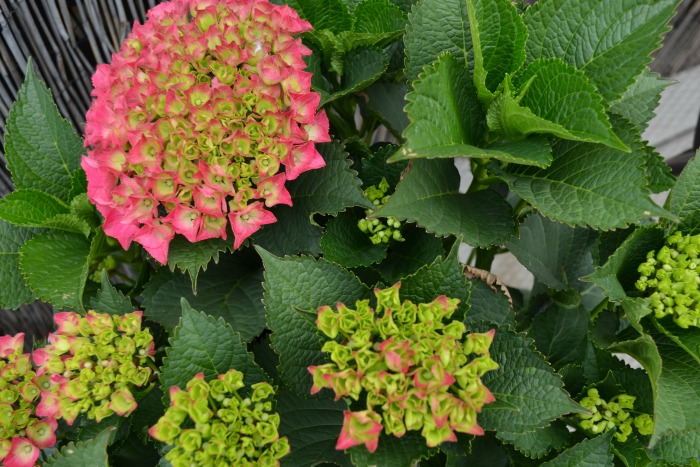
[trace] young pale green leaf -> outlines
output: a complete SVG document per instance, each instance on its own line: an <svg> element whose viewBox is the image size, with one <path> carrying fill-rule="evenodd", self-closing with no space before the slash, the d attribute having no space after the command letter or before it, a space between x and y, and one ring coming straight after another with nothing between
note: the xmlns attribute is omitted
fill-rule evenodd
<svg viewBox="0 0 700 467"><path fill-rule="evenodd" d="M407 91L407 86L403 83L396 83L376 82L363 91L366 96L366 100L361 100L360 104L364 106L383 123L397 140L401 141L403 132L410 122L407 115L404 111L406 103L405 98Z"/></svg>
<svg viewBox="0 0 700 467"><path fill-rule="evenodd" d="M64 446L51 457L43 464L47 467L63 467L90 466L98 467L102 466L107 467L109 463L107 450L114 428L111 427L104 430L95 438L87 441L71 442Z"/></svg>
<svg viewBox="0 0 700 467"><path fill-rule="evenodd" d="M662 35L669 29L668 24L675 11L679 0L660 0L651 2L647 0L548 0L539 2L527 10L524 19L529 31L529 35L526 47L528 62L543 58L559 58L584 71L606 100L611 101L620 97L651 60L650 54L661 46Z"/></svg>
<svg viewBox="0 0 700 467"><path fill-rule="evenodd" d="M12 174L14 184L17 189L27 188L42 191L68 202L73 172L77 169L84 151L81 138L76 134L68 121L61 117L49 91L33 70L32 62L28 61L25 81L20 90L7 120L7 134L5 140L5 150L8 168Z"/></svg>
<svg viewBox="0 0 700 467"><path fill-rule="evenodd" d="M496 435L502 441L512 445L517 451L530 458L540 458L546 455L553 450L559 451L565 447L568 442L569 433L565 423L558 420L556 420L546 427L523 433L511 433L499 431Z"/></svg>
<svg viewBox="0 0 700 467"><path fill-rule="evenodd" d="M217 264L221 253L231 250L231 242L221 238L217 238L191 243L183 235L176 235L169 245L168 258L168 265L170 270L174 272L176 267L181 271L189 274L192 283L192 287L196 292L197 286L198 278L201 271L206 271L208 264L212 261Z"/></svg>
<svg viewBox="0 0 700 467"><path fill-rule="evenodd" d="M16 226L2 220L0 220L0 256L2 259L0 262L0 283L2 283L2 287L0 287L0 307L10 309L18 308L20 305L33 302L36 298L32 291L27 285L23 276L20 270L19 260L21 247L28 241L36 235L36 230Z"/></svg>
<svg viewBox="0 0 700 467"><path fill-rule="evenodd" d="M596 267L594 272L584 279L601 287L606 296L612 300L619 301L627 297L627 291L635 290L634 284L640 275L637 271L638 266L645 260L648 251L657 250L663 246L665 235L662 229L653 226L638 228L632 233L603 265Z"/></svg>
<svg viewBox="0 0 700 467"><path fill-rule="evenodd" d="M397 6L388 0L362 0L356 7L353 12L353 21L352 30L358 33L381 34L398 32L402 32L406 26L407 17L405 13Z"/></svg>
<svg viewBox="0 0 700 467"><path fill-rule="evenodd" d="M512 78L513 91L507 79L503 90L489 109L488 121L490 129L496 133L502 133L513 139L534 133L548 133L564 139L599 143L629 152L628 148L613 131L605 111L603 102L595 87L581 71L559 59L540 59L531 63L519 74Z"/></svg>
<svg viewBox="0 0 700 467"><path fill-rule="evenodd" d="M549 219L536 213L527 217L519 226L519 238L515 238L507 243L508 250L541 282L554 289L565 289L572 286L581 291L585 286L579 279L593 270L591 250L597 236L596 232L590 229L569 226Z"/></svg>
<svg viewBox="0 0 700 467"><path fill-rule="evenodd" d="M416 80L425 67L433 63L441 53L447 53L453 56L457 65L465 69L470 62L469 55L472 49L472 45L466 4L465 0L421 0L412 9L404 38L406 57L405 73L409 82Z"/></svg>
<svg viewBox="0 0 700 467"><path fill-rule="evenodd" d="M206 313L197 311L190 306L186 299L181 298L182 315L180 321L169 341L171 345L166 351L160 379L164 392L167 394L170 387L177 386L184 389L189 380L201 372L207 381L211 380L233 368L243 373L246 386L266 380L263 370L255 363L253 354L249 353L239 334L220 318L217 319Z"/></svg>
<svg viewBox="0 0 700 467"><path fill-rule="evenodd" d="M402 234L405 239L405 242L398 242L392 246L386 259L376 267L381 276L387 284L392 284L398 281L403 277L416 271L425 265L435 260L439 256L444 254L442 240L428 233L414 224L409 224L402 227Z"/></svg>
<svg viewBox="0 0 700 467"><path fill-rule="evenodd" d="M318 260L308 257L279 258L258 247L265 268L264 299L269 327L272 331L272 346L280 357L280 372L282 380L293 390L300 395L308 395L313 382L307 366L323 364L326 358L321 350L322 344L320 335L315 323L318 307L324 305L335 306L339 301L351 306L358 300L370 297L370 290L351 273L323 259Z"/></svg>
<svg viewBox="0 0 700 467"><path fill-rule="evenodd" d="M256 254L250 248L222 257L219 263L210 265L207 270L200 274L195 295L188 275L161 268L153 280L145 286L143 294L143 307L145 314L169 329L173 329L178 323L180 316L177 311L181 297L185 298L193 307L203 310L215 318L221 318L239 334L244 342L248 342L261 333L265 326L265 311L261 301L263 292L262 287L262 271L260 262Z"/></svg>
<svg viewBox="0 0 700 467"><path fill-rule="evenodd" d="M509 166L502 170L492 166L495 172L503 178L513 190L547 217L572 225L582 225L604 230L624 227L645 217L656 215L668 217L669 213L657 206L649 197L646 184L641 144L637 143L639 137L636 129L631 124L622 122L616 125L616 131L633 151L629 154L600 144L560 141L553 146L553 163L547 169L519 166Z"/></svg>
<svg viewBox="0 0 700 467"><path fill-rule="evenodd" d="M304 252L315 254L320 253L321 229L310 221L314 213L334 215L352 206L373 207L364 196L361 187L361 182L357 177L357 173L350 168L351 164L343 145L337 142L317 145L318 150L324 158L326 166L320 169L303 173L296 179L287 183L287 187L291 195L294 206L276 205L272 210L278 221L263 228L253 237L253 242L275 254L283 255Z"/></svg>
<svg viewBox="0 0 700 467"><path fill-rule="evenodd" d="M700 332L693 327L684 329L675 324L671 317L666 317L660 320L652 319L653 323L659 331L694 358L700 365Z"/></svg>
<svg viewBox="0 0 700 467"><path fill-rule="evenodd" d="M478 419L480 424L487 430L504 431L510 433L523 433L547 426L554 419L569 413L583 413L584 409L571 400L563 388L561 379L546 362L542 355L534 349L532 340L501 325L497 330L490 351L490 357L500 365L499 369L487 373L481 378L497 400L485 406ZM480 326L481 333L488 330L491 326Z"/></svg>
<svg viewBox="0 0 700 467"><path fill-rule="evenodd" d="M409 431L401 438L397 438L392 435L386 435L384 432L380 437L377 450L373 453L370 453L365 446L357 446L349 450L354 465L359 466L411 466L415 462L429 457L436 452L435 448L431 449L425 443L425 439L418 431Z"/></svg>
<svg viewBox="0 0 700 467"><path fill-rule="evenodd" d="M572 309L567 309L556 305L552 305L534 317L528 335L533 338L537 349L544 354L553 367L558 369L568 364L579 364L583 362L589 342L588 334L590 319L590 313L582 306Z"/></svg>
<svg viewBox="0 0 700 467"><path fill-rule="evenodd" d="M314 466L324 462L347 467L352 466L349 456L340 450L336 450L335 446L343 424L343 412L348 408L345 400L334 401L330 399L309 399L297 395L282 385L277 391L277 411L280 415L279 434L288 438L291 448L291 453L281 459L281 466L298 467Z"/></svg>
<svg viewBox="0 0 700 467"><path fill-rule="evenodd" d="M321 248L325 259L346 268L365 266L381 262L386 256L389 243L373 244L370 240L369 235L361 231L358 226L358 215L350 210L340 214L327 222L321 242Z"/></svg>
<svg viewBox="0 0 700 467"><path fill-rule="evenodd" d="M654 116L660 100L661 92L674 81L662 78L658 74L645 69L641 74L637 75L635 80L624 92L621 97L610 104L610 112L615 113L627 119L631 122L642 132L647 128L649 122Z"/></svg>
<svg viewBox="0 0 700 467"><path fill-rule="evenodd" d="M667 210L681 219L680 225L672 227L679 229L685 234L695 234L700 233L700 156L700 149L695 156L689 160L670 193L666 205Z"/></svg>
<svg viewBox="0 0 700 467"><path fill-rule="evenodd" d="M614 431L612 430L594 438L585 440L574 446L564 451L551 461L542 464L543 467L571 467L594 466L613 466L613 456L611 449L611 441Z"/></svg>
<svg viewBox="0 0 700 467"><path fill-rule="evenodd" d="M474 54L474 81L480 100L489 106L493 98L493 94L503 80L506 74L513 73L520 69L526 59L525 46L527 38L527 30L520 15L511 1L507 0L466 0Z"/></svg>
<svg viewBox="0 0 700 467"><path fill-rule="evenodd" d="M125 296L110 284L108 276L105 270L101 271L101 287L95 297L91 298L90 303L90 308L100 313L106 313L116 315L124 315L135 310L129 298Z"/></svg>
<svg viewBox="0 0 700 467"><path fill-rule="evenodd" d="M469 281L470 288L468 301L469 305L469 309L466 315L465 322L468 327L472 323L486 322L495 325L505 325L515 329L515 313L510 305L508 297L496 286L491 287L485 282L479 279L473 279Z"/></svg>
<svg viewBox="0 0 700 467"><path fill-rule="evenodd" d="M88 272L91 243L82 235L73 233L49 231L40 234L26 242L20 249L20 267L28 285L37 297L54 305L57 309L66 308L76 311L83 310L82 297Z"/></svg>
<svg viewBox="0 0 700 467"><path fill-rule="evenodd" d="M451 160L439 159L413 161L413 166L398 185L395 192L384 206L376 212L375 217L393 216L416 223L427 230L441 236L462 235L465 242L478 247L504 243L514 234L514 226L511 206L498 194L491 190L478 191L466 194L459 193L459 173Z"/></svg>
<svg viewBox="0 0 700 467"><path fill-rule="evenodd" d="M700 457L700 427L688 430L680 431L672 431L660 437L653 449L649 451L650 456L661 465L694 465L692 461L697 462Z"/></svg>
<svg viewBox="0 0 700 467"><path fill-rule="evenodd" d="M69 206L62 201L53 196L38 190L24 188L13 192L0 199L0 218L15 225L26 227L45 227L44 222L59 214L66 214L70 212Z"/></svg>
<svg viewBox="0 0 700 467"><path fill-rule="evenodd" d="M477 146L482 140L484 112L477 98L475 89L467 68L451 54L446 53L439 56L438 60L424 71L414 84L414 91L408 93L406 111L411 122L404 133L409 148L408 153L415 153L414 157L420 157L420 149L442 146L466 145Z"/></svg>
<svg viewBox="0 0 700 467"><path fill-rule="evenodd" d="M657 336L654 340L647 334L636 339L615 344L609 348L611 351L627 353L642 364L650 379L654 396L654 430L650 442L650 447L654 446L659 439L670 432L700 429L700 395L697 390L700 386L700 366L694 358L673 342L662 336Z"/></svg>

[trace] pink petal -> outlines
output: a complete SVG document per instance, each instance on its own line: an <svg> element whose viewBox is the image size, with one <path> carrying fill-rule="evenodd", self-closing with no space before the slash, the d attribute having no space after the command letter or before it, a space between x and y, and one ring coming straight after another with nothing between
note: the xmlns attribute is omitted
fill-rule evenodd
<svg viewBox="0 0 700 467"><path fill-rule="evenodd" d="M245 239L260 229L262 225L270 224L277 221L276 217L271 212L264 209L262 203L257 201L250 204L244 209L230 213L228 217L231 224L234 235L234 249L238 249Z"/></svg>
<svg viewBox="0 0 700 467"><path fill-rule="evenodd" d="M33 467L39 456L40 451L28 438L13 437L10 450L4 460L3 465L7 467Z"/></svg>

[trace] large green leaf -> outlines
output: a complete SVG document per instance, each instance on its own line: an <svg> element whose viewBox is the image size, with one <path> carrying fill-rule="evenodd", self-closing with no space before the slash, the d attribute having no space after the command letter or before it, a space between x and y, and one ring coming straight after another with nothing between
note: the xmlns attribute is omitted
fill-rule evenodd
<svg viewBox="0 0 700 467"><path fill-rule="evenodd" d="M541 282L554 289L565 289L571 287L581 290L584 286L579 279L593 270L591 249L597 237L596 231L579 227L573 228L561 223L550 220L538 214L531 214L519 225L519 238L515 238L507 243L508 250Z"/></svg>
<svg viewBox="0 0 700 467"><path fill-rule="evenodd" d="M642 163L641 144L637 143L639 133L629 124L620 124L616 129L624 142L633 149L632 155L600 144L561 141L554 145L554 160L547 169L519 166L508 166L504 170L494 169L508 184L512 189L546 216L573 225L582 225L600 229L620 228L652 215L669 216L667 212L656 205L649 197Z"/></svg>
<svg viewBox="0 0 700 467"><path fill-rule="evenodd" d="M5 196L0 202L0 218L8 222L25 227L45 227L44 222L49 219L59 214L66 214L70 212L70 208L67 204L53 196L41 191L25 188L13 192Z"/></svg>
<svg viewBox="0 0 700 467"><path fill-rule="evenodd" d="M15 226L0 219L0 283L3 285L0 288L0 307L4 308L13 309L18 308L20 305L34 301L36 297L27 285L23 276L20 270L20 249L26 242L36 235L36 230Z"/></svg>
<svg viewBox="0 0 700 467"><path fill-rule="evenodd" d="M476 94L476 90L466 67L451 54L447 53L440 55L437 61L423 72L414 84L414 91L407 94L406 99L409 103L405 108L411 122L403 134L407 140L408 153L416 153L419 158L421 149L442 146L468 145L477 146L482 139L484 113Z"/></svg>
<svg viewBox="0 0 700 467"><path fill-rule="evenodd" d="M129 298L125 296L110 284L108 276L105 270L101 270L101 287L95 297L91 298L90 303L90 308L100 313L107 313L115 315L123 315L135 310Z"/></svg>
<svg viewBox="0 0 700 467"><path fill-rule="evenodd" d="M316 254L320 253L321 229L309 219L314 213L334 215L351 206L373 207L364 196L361 187L361 182L357 177L357 173L350 168L351 163L347 158L343 145L335 142L316 146L327 164L323 168L303 173L296 179L287 183L287 187L291 195L294 207L279 205L271 210L277 216L278 222L266 226L253 236L254 244L259 245L273 253L281 255L305 252Z"/></svg>
<svg viewBox="0 0 700 467"><path fill-rule="evenodd" d="M559 59L540 59L529 64L523 71L514 77L511 86L510 77L506 79L502 92L497 95L489 109L487 118L489 127L493 132L515 139L533 133L547 133L564 139L600 143L615 148L628 151L627 147L613 132L604 107L602 99L594 86L583 72Z"/></svg>
<svg viewBox="0 0 700 467"><path fill-rule="evenodd" d="M409 16L409 21L404 39L406 55L406 64L405 73L409 82L415 80L427 65L432 64L440 53L449 53L454 56L457 63L463 67L467 66L469 62L468 56L472 49L471 37L465 0L422 0L416 4Z"/></svg>
<svg viewBox="0 0 700 467"><path fill-rule="evenodd" d="M523 433L546 426L554 419L569 413L583 413L584 409L571 400L563 388L560 378L533 347L533 341L522 334L518 334L503 326L496 328L495 337L490 349L491 358L500 365L499 369L487 373L481 378L497 400L485 406L479 417L480 424L487 430L504 431L510 433ZM482 326L481 331L487 330L489 326Z"/></svg>
<svg viewBox="0 0 700 467"><path fill-rule="evenodd" d="M284 466L295 467L313 466L322 462L326 462L342 466L351 466L350 458L342 451L336 450L335 446L343 424L343 412L348 408L344 400L334 401L330 399L308 399L297 395L282 385L278 390L276 411L280 414L280 425L279 430L280 436L287 436L291 447L290 454L282 458L280 463Z"/></svg>
<svg viewBox="0 0 700 467"><path fill-rule="evenodd" d="M512 445L520 452L526 456L532 458L540 458L547 454L552 450L561 450L567 443L569 434L566 424L560 420L556 420L546 427L523 433L516 433L498 432L497 435L499 439Z"/></svg>
<svg viewBox="0 0 700 467"><path fill-rule="evenodd" d="M676 432L670 432L659 438L654 448L649 453L654 460L675 465L693 465L691 459L700 460L700 428L695 429Z"/></svg>
<svg viewBox="0 0 700 467"><path fill-rule="evenodd" d="M671 317L666 317L660 320L654 319L652 320L657 329L687 352L700 364L700 332L693 327L686 328L682 328L675 324Z"/></svg>
<svg viewBox="0 0 700 467"><path fill-rule="evenodd" d="M391 132L399 141L405 129L410 124L407 114L403 111L407 103L405 99L407 88L406 84L402 83L398 83L376 82L363 91L366 96L366 100L361 100L360 105L366 105L370 112L376 116Z"/></svg>
<svg viewBox="0 0 700 467"><path fill-rule="evenodd" d="M189 380L201 372L207 381L211 380L233 368L243 373L246 385L266 380L260 367L255 363L253 354L249 353L239 334L220 318L218 319L192 308L184 297L181 301L182 315L179 323L170 339L170 346L167 350L160 378L165 394L171 386L178 386L184 389Z"/></svg>
<svg viewBox="0 0 700 467"><path fill-rule="evenodd" d="M695 156L689 160L670 193L666 205L667 209L673 214L680 218L681 222L678 228L685 234L696 234L700 232L700 156L700 149Z"/></svg>
<svg viewBox="0 0 700 467"><path fill-rule="evenodd" d="M459 174L451 159L414 160L412 169L406 174L385 206L376 212L376 217L393 216L415 222L430 232L443 236L462 235L465 242L478 247L504 243L514 234L514 223L511 206L499 195L494 191L486 190L465 194L459 193Z"/></svg>
<svg viewBox="0 0 700 467"><path fill-rule="evenodd" d="M382 277L388 284L392 284L399 280L407 274L411 274L444 253L442 241L433 235L429 234L423 229L419 228L412 223L402 227L402 234L405 239L405 242L398 242L393 245L387 257L382 263L377 266L378 271Z"/></svg>
<svg viewBox="0 0 700 467"><path fill-rule="evenodd" d="M497 285L491 287L485 282L479 279L474 279L469 281L470 287L470 294L468 299L469 307L464 323L468 326L472 323L487 322L496 325L506 325L515 328L515 314L509 303L509 299Z"/></svg>
<svg viewBox="0 0 700 467"><path fill-rule="evenodd" d="M554 459L541 465L548 467L579 467L590 466L603 467L608 466L612 467L613 463L613 455L611 452L611 440L613 432L612 430L607 433L594 438L585 440L574 446L564 451Z"/></svg>
<svg viewBox="0 0 700 467"><path fill-rule="evenodd" d="M653 193L659 193L671 189L675 185L676 179L672 172L670 166L666 163L664 158L647 142L643 140L644 167L646 174L648 189Z"/></svg>
<svg viewBox="0 0 700 467"><path fill-rule="evenodd" d="M237 332L246 343L261 333L265 326L265 311L261 301L263 295L262 284L262 268L258 257L252 249L245 249L230 255L223 256L218 264L210 265L207 270L200 274L196 294L194 293L190 279L187 275L161 268L152 282L146 285L143 294L143 306L145 314L170 329L174 329L179 320L180 297L185 298L194 307L205 311L214 318L221 318Z"/></svg>
<svg viewBox="0 0 700 467"><path fill-rule="evenodd" d="M596 267L594 272L586 277L585 280L596 284L601 287L606 296L612 300L619 301L627 297L627 291L635 290L634 283L639 278L638 267L646 258L647 253L653 250L657 250L663 245L665 235L662 229L651 227L642 227L635 230L609 258L602 266Z"/></svg>
<svg viewBox="0 0 700 467"><path fill-rule="evenodd" d="M548 308L533 318L532 325L528 335L533 338L537 347L554 367L558 369L567 364L574 363L578 364L583 361L589 342L588 332L590 319L590 314L582 307L568 309L554 305Z"/></svg>
<svg viewBox="0 0 700 467"><path fill-rule="evenodd" d="M63 467L90 466L98 467L102 466L107 467L109 464L107 450L108 444L114 428L108 428L101 432L98 436L93 439L87 441L71 442L64 446L51 457L48 460L44 465L48 467Z"/></svg>
<svg viewBox="0 0 700 467"><path fill-rule="evenodd" d="M282 380L293 390L301 395L308 395L312 384L312 378L307 369L309 365L317 365L323 363L326 357L321 351L322 341L315 324L318 307L324 305L335 306L339 301L351 306L358 300L370 297L369 290L351 273L322 259L318 260L308 257L279 258L258 247L265 268L264 301L267 310L268 324L272 332L272 346L280 357L280 372Z"/></svg>
<svg viewBox="0 0 700 467"><path fill-rule="evenodd" d="M489 105L494 92L501 83L506 74L516 72L523 64L526 58L525 47L527 36L527 30L521 18L512 2L508 0L467 0L467 4L474 55L474 80L480 99Z"/></svg>
<svg viewBox="0 0 700 467"><path fill-rule="evenodd" d="M68 308L72 310L79 311L83 309L82 297L88 273L91 244L83 235L73 233L49 231L40 234L26 242L20 249L20 267L28 285L37 297L52 304L57 308Z"/></svg>
<svg viewBox="0 0 700 467"><path fill-rule="evenodd" d="M33 70L32 62L29 60L24 83L19 91L6 123L5 151L8 168L12 174L14 184L18 189L29 188L45 192L65 201L69 201L68 195L71 188L71 180L73 173L78 167L84 150L82 141L75 132L69 122L61 117L49 91Z"/></svg>
<svg viewBox="0 0 700 467"><path fill-rule="evenodd" d="M321 248L325 259L341 266L349 268L369 265L380 262L386 257L388 244L384 243L374 244L370 241L369 235L361 231L358 226L358 217L356 213L349 211L340 214L336 217L329 220L326 226L321 242Z"/></svg>
<svg viewBox="0 0 700 467"><path fill-rule="evenodd" d="M659 104L661 93L666 87L673 83L674 81L662 78L658 74L645 69L641 74L637 75L635 80L624 92L621 97L610 104L610 112L618 114L632 122L642 133L647 127L649 121L655 116L655 110Z"/></svg>
<svg viewBox="0 0 700 467"><path fill-rule="evenodd" d="M218 264L220 252L221 253L231 249L232 241L228 241L221 238L215 238L197 242L189 242L183 235L176 235L170 243L168 253L168 265L171 271L175 271L176 266L180 270L189 274L192 281L192 287L195 291L197 287L197 282L200 271L206 270L210 260Z"/></svg>
<svg viewBox="0 0 700 467"><path fill-rule="evenodd" d="M361 33L381 34L404 30L406 21L406 15L400 8L388 0L362 0L353 11L353 24L352 28L354 32Z"/></svg>
<svg viewBox="0 0 700 467"><path fill-rule="evenodd" d="M700 428L700 366L694 358L673 342L662 336L657 336L655 340L646 334L636 339L615 344L609 350L628 353L643 365L650 379L654 396L654 430L650 442L650 448L663 436L669 433Z"/></svg>
<svg viewBox="0 0 700 467"><path fill-rule="evenodd" d="M345 31L350 30L352 25L352 18L346 4L341 0L294 0L296 4L295 8L303 18L307 20L311 23L315 30L322 30L327 29L336 34Z"/></svg>
<svg viewBox="0 0 700 467"><path fill-rule="evenodd" d="M379 79L386 70L388 65L388 57L384 51L372 46L361 46L353 49L343 55L343 77L340 85L340 89L330 94L322 92L322 97L320 105L324 105L344 96L360 91Z"/></svg>
<svg viewBox="0 0 700 467"><path fill-rule="evenodd" d="M668 23L674 12L679 0L660 0L651 2L647 0L544 0L527 10L524 19L529 31L526 49L529 62L541 58L560 58L584 71L605 98L609 101L620 96L651 61L650 53L661 46L662 34L668 30Z"/></svg>

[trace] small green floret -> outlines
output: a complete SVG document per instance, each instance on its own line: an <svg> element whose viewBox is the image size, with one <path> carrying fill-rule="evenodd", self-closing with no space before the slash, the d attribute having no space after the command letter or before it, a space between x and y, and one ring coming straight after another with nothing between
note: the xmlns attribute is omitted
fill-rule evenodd
<svg viewBox="0 0 700 467"><path fill-rule="evenodd" d="M635 285L638 290L646 292L649 297L651 306L656 318L660 319L666 316L672 316L675 323L682 328L700 327L700 277L698 272L700 245L700 234L694 235L684 235L679 230L666 239L666 244L658 252L652 251L648 253L647 260L638 267L640 276Z"/></svg>
<svg viewBox="0 0 700 467"><path fill-rule="evenodd" d="M358 228L369 236L373 244L387 243L392 240L401 242L405 240L400 233L400 229L402 225L401 221L394 217L388 217L384 219L374 218L370 216L378 209L385 205L390 196L386 194L391 188L384 177L377 186L371 186L364 191L365 196L373 203L375 209L369 209L365 211L366 217L358 221Z"/></svg>
<svg viewBox="0 0 700 467"><path fill-rule="evenodd" d="M634 404L636 397L625 394L620 394L607 401L601 398L597 389L592 388L587 391L587 396L580 400L580 404L591 412L591 414L578 414L580 421L580 427L589 434L596 435L615 429L614 437L620 442L626 442L633 431L633 425L641 435L650 435L653 431L653 422L649 414L641 414L635 417L630 414L634 411Z"/></svg>

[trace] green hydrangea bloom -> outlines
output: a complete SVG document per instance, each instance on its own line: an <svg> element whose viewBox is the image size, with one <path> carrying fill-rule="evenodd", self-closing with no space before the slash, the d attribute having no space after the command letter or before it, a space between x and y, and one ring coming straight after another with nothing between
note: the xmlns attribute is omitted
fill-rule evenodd
<svg viewBox="0 0 700 467"><path fill-rule="evenodd" d="M607 401L602 399L597 389L592 388L587 391L587 396L581 399L580 404L591 412L590 414L577 414L580 421L579 426L586 432L592 435L596 435L615 429L614 437L620 442L626 442L628 438L633 432L633 425L641 435L650 435L653 431L653 422L649 414L643 414L633 417L635 397L625 394L620 394Z"/></svg>
<svg viewBox="0 0 700 467"><path fill-rule="evenodd" d="M402 223L395 217L388 217L384 219L375 218L371 218L373 213L387 203L389 196L387 193L390 187L386 179L382 177L382 181L377 186L371 186L364 191L365 196L373 203L375 209L369 209L365 211L366 217L358 221L358 228L369 236L373 244L387 243L391 240L395 240L401 242L405 240L402 236L400 230Z"/></svg>

